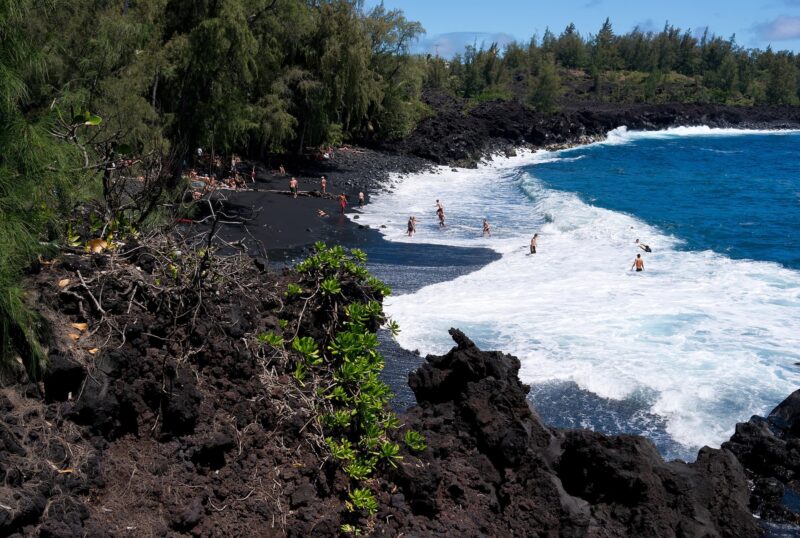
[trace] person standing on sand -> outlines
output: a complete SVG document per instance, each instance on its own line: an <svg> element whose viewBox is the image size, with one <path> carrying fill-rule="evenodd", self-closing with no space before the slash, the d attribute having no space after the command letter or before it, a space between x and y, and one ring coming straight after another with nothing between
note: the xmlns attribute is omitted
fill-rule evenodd
<svg viewBox="0 0 800 538"><path fill-rule="evenodd" d="M279 169L279 175L284 176L286 175L286 171L283 165L284 164L280 164Z"/></svg>
<svg viewBox="0 0 800 538"><path fill-rule="evenodd" d="M347 201L346 196L342 192L339 196L339 200L341 209L341 213L344 214L347 203Z"/></svg>
<svg viewBox="0 0 800 538"><path fill-rule="evenodd" d="M297 198L298 188L298 182L296 178L292 177L289 184L291 193L292 193L293 198Z"/></svg>
<svg viewBox="0 0 800 538"><path fill-rule="evenodd" d="M321 192L324 196L326 194L327 182L326 176L322 176L320 182L320 186Z"/></svg>
<svg viewBox="0 0 800 538"><path fill-rule="evenodd" d="M487 219L485 217L483 220L483 230L482 234L483 236L487 235L491 237L490 227Z"/></svg>
<svg viewBox="0 0 800 538"><path fill-rule="evenodd" d="M365 202L365 196L363 192L359 192L358 197L358 201L359 207L363 207L363 206Z"/></svg>
<svg viewBox="0 0 800 538"><path fill-rule="evenodd" d="M531 240L530 245L530 254L535 254L536 252L537 243L538 233L535 233Z"/></svg>
<svg viewBox="0 0 800 538"><path fill-rule="evenodd" d="M632 265L631 270L635 269L638 273L644 270L644 261L641 257L641 254L637 254L637 256Z"/></svg>

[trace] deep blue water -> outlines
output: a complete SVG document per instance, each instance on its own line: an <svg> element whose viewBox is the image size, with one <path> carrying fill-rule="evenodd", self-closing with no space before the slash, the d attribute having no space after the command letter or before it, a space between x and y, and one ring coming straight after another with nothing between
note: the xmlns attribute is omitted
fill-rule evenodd
<svg viewBox="0 0 800 538"><path fill-rule="evenodd" d="M684 241L682 248L689 250L712 250L732 258L777 262L789 268L800 268L800 133L778 135L770 134L665 137L635 139L621 145L595 145L568 151L569 157L582 157L577 160L565 160L528 167L529 171L551 188L576 193L586 202L601 207L630 214Z"/></svg>

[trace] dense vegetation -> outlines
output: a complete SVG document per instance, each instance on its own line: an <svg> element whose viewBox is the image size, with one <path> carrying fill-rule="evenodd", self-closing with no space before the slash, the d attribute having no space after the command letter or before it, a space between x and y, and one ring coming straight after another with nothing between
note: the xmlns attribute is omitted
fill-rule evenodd
<svg viewBox="0 0 800 538"><path fill-rule="evenodd" d="M212 154L242 153L257 159L273 152L305 152L347 141L371 143L402 137L431 112L421 99L425 87L442 89L472 100L519 99L543 111L585 99L615 102L652 102L673 101L797 104L800 57L786 52L746 50L729 40L707 35L699 39L668 25L660 34L637 31L617 36L608 20L596 35L582 37L572 24L557 36L550 32L525 44L471 46L451 60L409 53L409 48L424 31L419 23L408 21L401 12L379 6L367 12L359 0L4 0L0 5L0 349L0 365L20 355L31 373L43 366L36 317L25 307L19 282L24 270L49 250L99 237L110 242L156 220L165 196L173 195L183 165L191 163L195 147Z"/></svg>
<svg viewBox="0 0 800 538"><path fill-rule="evenodd" d="M726 39L706 33L700 37L667 24L661 32L643 32L637 28L624 35L615 34L611 22L607 19L596 35L582 36L571 23L558 37L548 29L541 38L533 37L528 43L512 43L502 49L495 44L484 46L471 45L450 61L429 57L427 61L426 85L443 88L465 97L479 100L521 98L542 109L554 108L558 99L587 99L614 102L688 102L742 104L797 104L800 100L800 56L784 51L745 49L737 44L734 37Z"/></svg>
<svg viewBox="0 0 800 538"><path fill-rule="evenodd" d="M18 283L23 271L49 247L133 232L151 218L194 148L201 147L212 153L244 152L257 157L273 151L303 151L308 147L340 143L345 139L365 140L403 136L426 111L418 98L424 74L419 63L408 55L408 46L422 31L420 24L407 21L400 12L378 7L366 14L356 1L242 0L6 0L0 6L0 304L0 365L18 355L26 358L31 373L42 365L43 358L37 342L35 317L24 305Z"/></svg>

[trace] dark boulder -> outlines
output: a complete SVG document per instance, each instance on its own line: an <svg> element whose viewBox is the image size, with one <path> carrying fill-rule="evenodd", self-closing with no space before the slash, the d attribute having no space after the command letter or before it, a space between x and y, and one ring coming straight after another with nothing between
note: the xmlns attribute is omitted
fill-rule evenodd
<svg viewBox="0 0 800 538"><path fill-rule="evenodd" d="M768 519L800 524L800 511L794 502L789 502L800 494L800 410L800 390L793 393L774 409L766 418L754 416L747 422L737 424L734 434L729 441L723 444L723 448L733 452L755 482L751 498L750 508L757 514Z"/></svg>
<svg viewBox="0 0 800 538"><path fill-rule="evenodd" d="M638 436L609 436L585 430L561 430L545 427L527 401L528 388L518 380L519 359L502 353L481 351L461 331L450 329L457 346L443 356L428 356L425 364L408 377L418 402L403 418L407 426L424 434L428 448L414 457L407 456L391 478L396 487L385 508L392 516L381 531L426 535L449 532L472 536L744 536L759 536L759 529L748 508L749 494L744 470L732 453L725 450L702 449L695 463L665 462L651 442Z"/></svg>

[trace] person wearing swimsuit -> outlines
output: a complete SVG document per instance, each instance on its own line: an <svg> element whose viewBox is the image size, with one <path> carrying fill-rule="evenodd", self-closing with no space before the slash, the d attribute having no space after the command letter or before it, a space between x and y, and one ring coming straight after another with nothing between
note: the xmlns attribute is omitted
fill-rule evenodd
<svg viewBox="0 0 800 538"><path fill-rule="evenodd" d="M637 256L631 268L632 271L635 267L635 271L639 272L644 270L644 261L641 257L641 254L637 254Z"/></svg>
<svg viewBox="0 0 800 538"><path fill-rule="evenodd" d="M487 235L491 237L490 227L487 219L483 219L483 231L482 235Z"/></svg>
<svg viewBox="0 0 800 538"><path fill-rule="evenodd" d="M440 227L444 227L445 225L445 221L444 210L443 206L437 198L436 203L436 213L439 221L439 225Z"/></svg>
<svg viewBox="0 0 800 538"><path fill-rule="evenodd" d="M298 188L298 182L296 178L292 177L290 181L290 190L293 197L293 198L297 198Z"/></svg>
<svg viewBox="0 0 800 538"><path fill-rule="evenodd" d="M408 221L407 232L407 234L410 238L415 232L416 220L414 216L411 216Z"/></svg>
<svg viewBox="0 0 800 538"><path fill-rule="evenodd" d="M538 233L535 233L531 240L530 245L530 254L535 254L536 252L537 243Z"/></svg>
<svg viewBox="0 0 800 538"><path fill-rule="evenodd" d="M342 192L339 196L339 200L341 209L341 213L344 214L347 203L347 201L346 197Z"/></svg>

